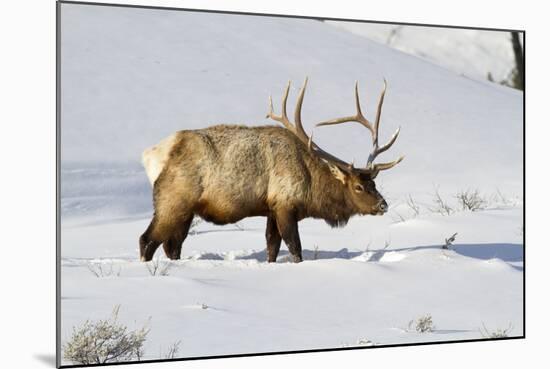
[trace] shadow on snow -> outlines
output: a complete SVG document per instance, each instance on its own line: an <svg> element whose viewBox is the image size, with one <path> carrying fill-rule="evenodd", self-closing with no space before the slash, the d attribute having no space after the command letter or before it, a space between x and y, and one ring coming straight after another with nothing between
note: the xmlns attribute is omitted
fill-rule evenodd
<svg viewBox="0 0 550 369"><path fill-rule="evenodd" d="M524 253L522 244L501 243L488 243L486 244L461 244L453 245L448 251L464 256L481 260L499 259L508 263L523 263L523 257ZM303 260L334 259L352 259L365 253L361 251L350 251L346 248L337 251L315 250L306 249L302 251ZM371 261L379 261L384 254L388 252L412 252L422 250L442 250L441 245L431 245L427 246L422 246L392 249L369 250L373 255L368 259ZM235 260L254 260L263 261L267 260L266 249L248 254L235 256ZM199 256L198 260L224 260L223 255L216 253L205 253ZM279 254L278 261L284 261L289 255L288 250L281 250ZM515 269L524 270L521 266L512 265Z"/></svg>

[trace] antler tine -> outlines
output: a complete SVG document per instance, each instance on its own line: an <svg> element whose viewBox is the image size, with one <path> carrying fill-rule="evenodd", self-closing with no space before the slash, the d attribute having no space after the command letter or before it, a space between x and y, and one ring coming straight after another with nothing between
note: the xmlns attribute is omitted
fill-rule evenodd
<svg viewBox="0 0 550 369"><path fill-rule="evenodd" d="M378 132L381 113L387 85L386 79L384 77L384 86L380 96L377 108L376 116L374 125L373 140L373 144L377 146L378 144Z"/></svg>
<svg viewBox="0 0 550 369"><path fill-rule="evenodd" d="M291 83L291 81L289 80L285 89L282 100L282 105L281 110L282 114L282 118L285 122L290 123L288 119L287 112L287 101Z"/></svg>
<svg viewBox="0 0 550 369"><path fill-rule="evenodd" d="M301 112L305 91L308 81L308 77L306 77L303 85L300 90L296 105L295 112L295 119L294 117L295 122L296 134L301 136L302 140L310 141L310 139L304 129L301 120Z"/></svg>
<svg viewBox="0 0 550 369"><path fill-rule="evenodd" d="M355 92L356 114L354 115L330 120L326 121L316 124L316 126L323 126L332 125L349 122L356 122L361 124L367 128L368 128L374 136L374 130L373 126L370 121L365 118L362 112L360 104L358 88L358 80L355 83Z"/></svg>
<svg viewBox="0 0 550 369"><path fill-rule="evenodd" d="M272 99L270 96L270 110L266 116L266 118L270 118L279 122L280 122L300 140L307 145L309 151L314 153L324 160L325 160L334 164L343 170L349 170L353 169L353 165L351 165L329 153L320 148L312 139L312 136L308 136L303 127L301 119L301 110L306 88L307 86L308 78L306 78L298 96L295 112L295 123L293 124L289 121L286 112L286 106L290 85L290 81L288 83L283 96L282 107L282 112L280 116L274 114L273 109Z"/></svg>
<svg viewBox="0 0 550 369"><path fill-rule="evenodd" d="M285 89L282 100L281 114L282 115L278 116L274 114L273 107L272 96L269 97L269 106L270 110L266 116L266 118L270 118L277 121L282 123L287 129L294 131L294 129L292 125L288 119L286 105L288 97L291 82L289 80Z"/></svg>
<svg viewBox="0 0 550 369"><path fill-rule="evenodd" d="M361 109L359 96L358 87L358 81L356 81L355 84L355 92L356 112L357 110L356 116L356 120L367 128L374 134L372 125L364 116Z"/></svg>
<svg viewBox="0 0 550 369"><path fill-rule="evenodd" d="M400 156L397 160L391 162L374 164L366 168L356 169L357 171L370 174L372 178L376 177L380 171L389 169L393 167L399 163L404 159L404 156Z"/></svg>
<svg viewBox="0 0 550 369"><path fill-rule="evenodd" d="M397 138L400 132L400 126L394 133L388 142L381 147L378 147L378 143L377 141L375 146L374 144L374 148L373 150L369 155L367 162L367 166L373 163L374 159L380 154L384 152L390 148L393 145Z"/></svg>
<svg viewBox="0 0 550 369"><path fill-rule="evenodd" d="M373 164L374 159L380 154L389 149L395 142L400 132L400 128L398 128L387 143L380 147L378 143L379 135L379 130L381 113L387 87L387 82L384 78L384 84L378 103L374 124L373 124L365 118L362 112L360 104L358 86L358 82L355 83L355 94L356 114L353 116L348 116L330 120L319 123L315 126L323 126L339 124L349 122L357 122L368 128L372 135L373 143L373 151L369 154L366 168L358 169L354 170L365 173L371 173L373 177L377 175L379 171L388 169L399 163L404 158L402 157L390 163Z"/></svg>
<svg viewBox="0 0 550 369"><path fill-rule="evenodd" d="M379 147L378 143L379 133L379 129L381 113L385 95L387 86L387 82L384 78L384 86L380 96L377 108L376 117L374 126L373 139L373 151L369 155L367 162L367 168L373 166L373 162L376 157L381 153L389 149L393 144L396 140L400 132L400 127L397 129L388 142L381 147ZM392 166L396 165L401 159L396 160ZM384 170L392 167L379 169Z"/></svg>
<svg viewBox="0 0 550 369"><path fill-rule="evenodd" d="M399 163L404 159L404 156L400 156L397 160L391 162L385 163L379 163L374 165L375 169L378 171L385 170L389 169L393 167Z"/></svg>

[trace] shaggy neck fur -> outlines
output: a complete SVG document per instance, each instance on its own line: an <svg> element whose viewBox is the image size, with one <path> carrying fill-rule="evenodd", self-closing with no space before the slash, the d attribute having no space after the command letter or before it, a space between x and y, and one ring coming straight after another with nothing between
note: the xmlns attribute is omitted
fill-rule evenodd
<svg viewBox="0 0 550 369"><path fill-rule="evenodd" d="M318 159L319 165L316 166L318 171L317 175L312 175L311 192L311 200L310 216L323 219L332 227L341 227L346 225L350 217L360 212L358 208L348 199L346 186L336 179L328 167L328 165Z"/></svg>

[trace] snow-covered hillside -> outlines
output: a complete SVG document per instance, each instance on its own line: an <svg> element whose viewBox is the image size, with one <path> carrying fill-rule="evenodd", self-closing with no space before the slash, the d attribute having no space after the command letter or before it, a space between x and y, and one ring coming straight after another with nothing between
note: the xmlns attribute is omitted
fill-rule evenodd
<svg viewBox="0 0 550 369"><path fill-rule="evenodd" d="M435 29L430 27L368 23L358 22L345 22L327 21L327 23L337 27L368 38L377 42L422 58L466 76L480 80L487 80L489 72L495 81L507 80L515 65L514 56L510 39L510 33L506 31L492 31L468 29L444 28Z"/></svg>
<svg viewBox="0 0 550 369"><path fill-rule="evenodd" d="M62 211L61 254L61 340L69 339L72 328L88 319L106 318L115 305L121 304L119 319L133 328L152 318L144 358L155 359L174 342L181 340L180 357L339 347L368 341L373 344L455 340L483 338L479 330L484 324L489 330L511 328L509 335L523 335L522 93L505 87L471 79L320 21L63 4L61 15L61 116L62 128L61 203ZM140 163L140 152L176 130L205 127L217 123L274 124L265 118L271 93L277 108L287 79L294 81L289 106L293 106L297 91L305 76L310 76L302 116L308 132L318 121L354 113L353 84L358 79L366 117L372 118L384 77L389 81L380 130L383 142L401 125L399 141L379 160L407 156L396 168L381 174L376 182L391 206L386 216L353 218L345 229L330 229L323 221L305 220L299 223L305 261L299 264L287 263L285 246L276 264L265 263L264 218L252 218L224 227L200 223L184 243L181 261L171 262L167 276L152 275L138 259L138 238L145 229L152 214L151 189ZM316 128L315 139L323 148L357 164L365 163L370 147L370 134L359 125ZM458 191L477 190L488 200L484 209L474 212L462 210L454 197ZM409 322L430 313L436 327L431 333L419 333L408 327ZM450 216L437 213L433 200L436 189L454 209ZM453 233L459 233L450 251L440 248ZM94 274L100 264L106 272L99 279ZM410 204L410 197L419 206L418 215ZM155 257L165 258L160 248Z"/></svg>

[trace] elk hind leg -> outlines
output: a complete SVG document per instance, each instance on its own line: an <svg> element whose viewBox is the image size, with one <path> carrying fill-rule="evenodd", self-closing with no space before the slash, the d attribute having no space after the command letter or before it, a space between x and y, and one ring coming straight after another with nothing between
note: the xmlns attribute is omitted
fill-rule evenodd
<svg viewBox="0 0 550 369"><path fill-rule="evenodd" d="M170 253L172 252L171 244L176 243L179 247L174 247L176 256L178 253L178 249L184 238L183 233L186 237L189 226L183 227L181 226L188 224L180 219L187 220L190 216L183 216L181 212L179 217L173 213L167 213L171 216L160 216L157 211L151 223L145 232L140 238L140 255L142 261L149 261L152 259L155 252L161 243L168 242ZM169 239L174 238L174 243ZM181 232L185 229L185 233Z"/></svg>
<svg viewBox="0 0 550 369"><path fill-rule="evenodd" d="M187 236L193 220L193 215L183 220L180 226L170 237L167 241L163 243L163 246L166 256L172 260L177 260L181 258L182 245L185 240Z"/></svg>
<svg viewBox="0 0 550 369"><path fill-rule="evenodd" d="M152 236L154 231L157 226L158 220L155 214L148 227L145 232L141 235L139 239L140 253L140 261L149 261L146 256L147 254L151 254L151 259L154 252L162 242L162 240L156 239Z"/></svg>

